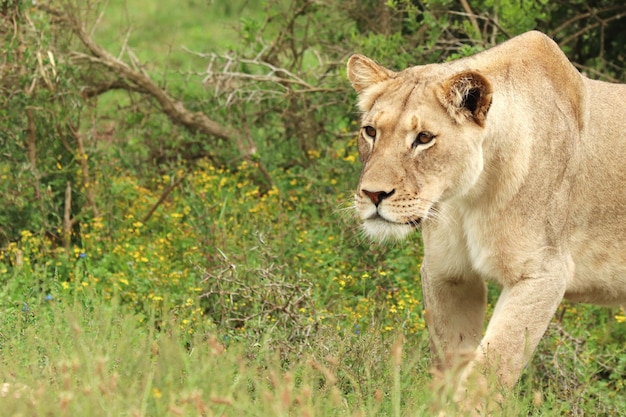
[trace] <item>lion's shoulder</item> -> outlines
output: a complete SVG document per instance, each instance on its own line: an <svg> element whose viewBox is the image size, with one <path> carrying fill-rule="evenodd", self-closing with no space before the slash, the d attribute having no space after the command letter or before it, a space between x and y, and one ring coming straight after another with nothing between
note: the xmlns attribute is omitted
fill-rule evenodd
<svg viewBox="0 0 626 417"><path fill-rule="evenodd" d="M577 88L583 88L584 78L560 48L558 44L548 36L538 31L533 31L524 33L496 46L470 57L456 61L451 66L460 68L468 66L486 75L505 80L518 79L524 79L533 84L540 83L547 81L560 84L566 83L573 85ZM516 85L509 83L503 88L509 88Z"/></svg>
<svg viewBox="0 0 626 417"><path fill-rule="evenodd" d="M555 41L548 36L538 31L530 31L515 37L501 44L473 56L454 62L453 67L458 70L468 68L477 71L486 77L493 86L496 100L504 101L503 105L507 110L529 108L539 113L552 113L558 109L558 114L568 118L577 125L579 130L583 129L585 117L585 109L588 105L587 90L586 85L590 80L583 76L571 62ZM566 115L561 115L563 109Z"/></svg>

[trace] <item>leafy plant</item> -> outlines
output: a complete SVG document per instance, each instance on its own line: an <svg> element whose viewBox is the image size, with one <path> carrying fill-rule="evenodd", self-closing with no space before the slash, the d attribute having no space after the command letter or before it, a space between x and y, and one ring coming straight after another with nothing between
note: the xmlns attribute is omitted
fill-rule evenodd
<svg viewBox="0 0 626 417"><path fill-rule="evenodd" d="M400 244L382 246L365 240L352 216L351 198L359 170L355 137L359 116L343 70L347 56L359 51L395 69L467 56L523 31L538 28L554 35L587 73L619 80L620 4L605 2L492 2L410 1L339 2L327 1L278 1L243 9L244 2L160 2L158 14L147 4L125 12L120 4L109 5L112 15L95 3L65 2L33 6L26 2L4 2L0 8L1 57L0 72L0 195L7 203L0 208L0 304L4 311L0 336L8 412L33 414L150 415L246 414L391 415L431 413L431 405L445 407L450 393L429 388L429 358L419 274L422 253L419 234ZM625 318L620 311L564 304L515 394L503 404L504 415L619 415L626 407L623 399ZM220 47L203 47L201 26ZM118 28L119 21L139 22L132 34ZM221 18L239 28L228 40ZM181 38L187 51L163 44ZM172 65L166 67L168 48L172 48ZM499 289L490 288L491 302Z"/></svg>

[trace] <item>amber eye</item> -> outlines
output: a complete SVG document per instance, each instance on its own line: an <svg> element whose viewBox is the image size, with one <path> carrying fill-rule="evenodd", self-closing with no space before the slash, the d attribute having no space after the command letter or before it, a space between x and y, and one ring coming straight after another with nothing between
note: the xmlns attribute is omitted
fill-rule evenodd
<svg viewBox="0 0 626 417"><path fill-rule="evenodd" d="M376 129L371 126L366 126L363 128L367 136L368 136L372 139L375 139L376 137Z"/></svg>
<svg viewBox="0 0 626 417"><path fill-rule="evenodd" d="M435 135L430 132L426 131L419 132L415 140L412 145L414 147L430 143L435 137Z"/></svg>

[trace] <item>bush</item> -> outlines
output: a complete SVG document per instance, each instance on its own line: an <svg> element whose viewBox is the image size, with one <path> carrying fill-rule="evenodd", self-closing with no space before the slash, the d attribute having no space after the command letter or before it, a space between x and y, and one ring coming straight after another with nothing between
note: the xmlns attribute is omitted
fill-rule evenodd
<svg viewBox="0 0 626 417"><path fill-rule="evenodd" d="M276 400L279 386L298 393L312 407L298 376L308 374L329 402L340 398L353 411L396 413L399 391L387 362L398 331L407 336L411 370L402 370L403 402L425 412L433 394L424 394L428 362L419 276L421 254L419 234L403 244L381 246L365 240L352 217L351 197L359 170L355 139L359 116L344 71L346 57L359 51L393 68L453 59L474 53L525 30L537 28L554 35L587 73L611 79L623 78L618 48L621 32L616 29L622 5L605 3L503 2L453 2L447 1L341 2L329 1L269 2L265 10L254 9L240 23L240 42L229 43L229 50L205 50L196 42L187 54L178 55L174 72L137 60L129 43L120 47L122 58L108 54L89 37L97 9L67 2L60 10L5 1L0 12L1 53L0 138L4 156L0 161L0 195L7 203L0 210L0 274L6 279L0 298L8 328L17 323L24 338L10 343L36 343L27 326L50 332L44 321L52 304L79 305L86 317L119 302L129 333L144 332L175 339L177 358L198 346L221 346L236 352L225 364L234 379L239 356L251 359L264 348L268 356L276 355L281 383L269 390L254 377L269 379L266 362L242 373L253 382L245 393L256 401ZM623 315L611 310L564 305L563 310L570 319L553 323L522 384L523 402L514 404L512 414L567 410L573 416L595 408L609 415L626 407L620 395L625 364L617 349L624 341ZM221 413L234 404L211 404L211 395L185 397L177 391L173 405L209 404ZM162 3L159 15L167 20L168 8L193 9L195 2ZM149 410L164 411L156 392L142 395ZM162 31L152 31L144 45L161 44ZM163 394L170 374L164 369L157 389ZM114 369L109 371L92 377L106 386ZM535 391L547 392L541 403L529 400ZM152 339L134 342L138 349L149 350ZM186 27L178 22L160 21L161 27ZM138 359L139 367L148 373L151 365ZM497 297L498 289L490 289L490 301ZM316 361L302 364L304 354ZM411 381L425 382L412 388Z"/></svg>

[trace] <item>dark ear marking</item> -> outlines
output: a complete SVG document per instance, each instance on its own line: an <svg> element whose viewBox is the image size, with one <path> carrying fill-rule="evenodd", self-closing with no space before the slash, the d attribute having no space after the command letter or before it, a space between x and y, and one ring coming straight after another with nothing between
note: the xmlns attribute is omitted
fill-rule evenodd
<svg viewBox="0 0 626 417"><path fill-rule="evenodd" d="M485 120L492 101L492 88L490 83L484 76L477 72L471 71L467 71L455 75L443 82L438 95L440 100L451 116L459 122L469 119L473 121L480 126L484 126Z"/></svg>
<svg viewBox="0 0 626 417"><path fill-rule="evenodd" d="M481 93L480 89L476 88L472 88L474 89L469 90L467 94L463 100L462 107L465 107L473 113L477 110L479 104Z"/></svg>

